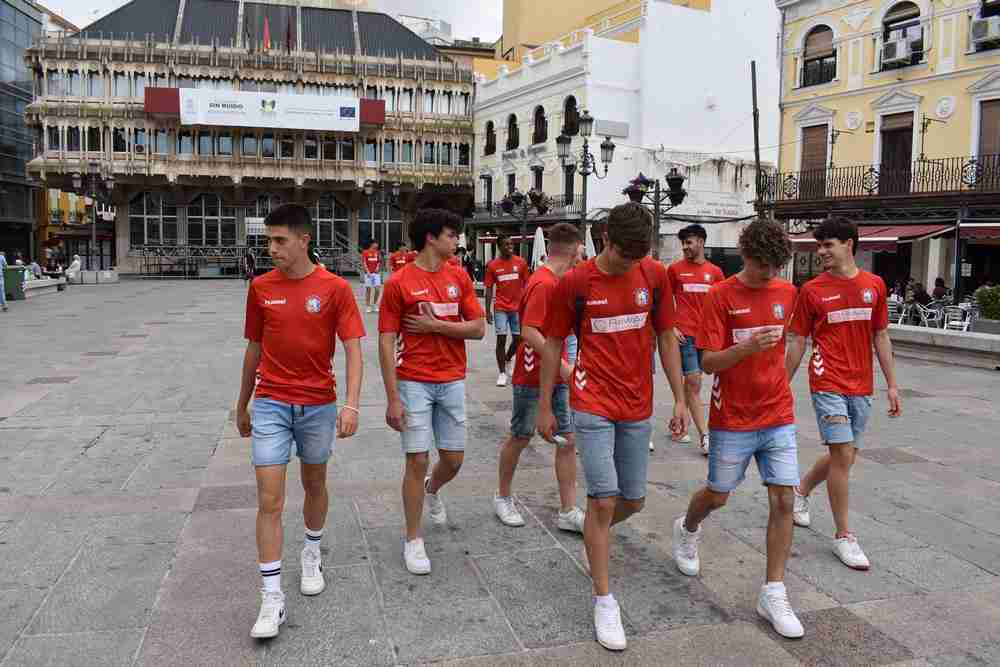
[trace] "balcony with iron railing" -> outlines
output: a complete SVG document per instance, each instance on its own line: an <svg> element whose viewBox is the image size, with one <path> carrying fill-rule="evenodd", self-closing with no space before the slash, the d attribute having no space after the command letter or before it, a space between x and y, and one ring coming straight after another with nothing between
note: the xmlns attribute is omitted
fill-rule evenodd
<svg viewBox="0 0 1000 667"><path fill-rule="evenodd" d="M870 164L761 175L759 190L762 201L779 212L803 211L812 208L831 210L839 205L853 206L863 202L901 203L905 200L926 201L973 201L997 197L1000 193L1000 155L986 155L937 158L924 158L900 165Z"/></svg>
<svg viewBox="0 0 1000 667"><path fill-rule="evenodd" d="M540 214L533 206L528 215L528 220L556 220L581 218L584 210L584 200L582 196L550 195L550 207L544 214ZM502 200L495 202L479 202L475 205L473 221L479 223L488 221L492 224L518 224L521 219L520 209L515 208L509 213L505 211Z"/></svg>

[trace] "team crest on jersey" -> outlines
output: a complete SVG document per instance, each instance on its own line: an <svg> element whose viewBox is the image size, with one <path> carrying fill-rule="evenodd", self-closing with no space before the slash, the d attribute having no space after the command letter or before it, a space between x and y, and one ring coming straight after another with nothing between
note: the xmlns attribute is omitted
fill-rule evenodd
<svg viewBox="0 0 1000 667"><path fill-rule="evenodd" d="M785 314L785 310L783 304L773 304L772 309L775 319L780 320L784 320Z"/></svg>
<svg viewBox="0 0 1000 667"><path fill-rule="evenodd" d="M457 299L459 296L459 290L457 286L453 284L449 284L446 288L447 296L451 299Z"/></svg>
<svg viewBox="0 0 1000 667"><path fill-rule="evenodd" d="M636 305L640 307L646 307L649 303L649 293L648 289L644 288L638 288L635 293L635 301Z"/></svg>
<svg viewBox="0 0 1000 667"><path fill-rule="evenodd" d="M711 274L705 272L704 277L705 282L709 283L712 281L712 277Z"/></svg>
<svg viewBox="0 0 1000 667"><path fill-rule="evenodd" d="M321 304L321 299L317 296L311 296L306 299L305 305L307 312L315 314L320 312L322 303Z"/></svg>
<svg viewBox="0 0 1000 667"><path fill-rule="evenodd" d="M875 296L873 290L865 288L862 292L862 298L865 303L870 304L874 302Z"/></svg>

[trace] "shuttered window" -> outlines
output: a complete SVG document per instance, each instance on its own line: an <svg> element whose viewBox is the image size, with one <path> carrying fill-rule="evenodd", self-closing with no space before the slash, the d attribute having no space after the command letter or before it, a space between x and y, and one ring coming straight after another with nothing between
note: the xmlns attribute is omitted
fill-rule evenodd
<svg viewBox="0 0 1000 667"><path fill-rule="evenodd" d="M991 156L1000 155L1000 99L981 102L979 156Z"/></svg>
<svg viewBox="0 0 1000 667"><path fill-rule="evenodd" d="M832 55L833 51L833 32L828 26L818 26L810 32L806 39L805 48L805 58L808 59Z"/></svg>
<svg viewBox="0 0 1000 667"><path fill-rule="evenodd" d="M803 128L802 162L801 171L825 170L827 165L827 148L829 131L827 125L822 125Z"/></svg>
<svg viewBox="0 0 1000 667"><path fill-rule="evenodd" d="M806 37L803 60L802 86L810 86L831 82L836 76L836 53L833 43L833 31L827 26L817 26Z"/></svg>
<svg viewBox="0 0 1000 667"><path fill-rule="evenodd" d="M883 132L895 130L913 129L913 114L908 112L883 116L881 126Z"/></svg>

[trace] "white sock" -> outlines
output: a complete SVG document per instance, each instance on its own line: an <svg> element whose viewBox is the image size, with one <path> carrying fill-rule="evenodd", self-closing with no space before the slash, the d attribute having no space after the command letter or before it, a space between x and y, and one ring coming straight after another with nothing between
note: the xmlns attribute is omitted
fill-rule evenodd
<svg viewBox="0 0 1000 667"><path fill-rule="evenodd" d="M315 531L305 527L304 549L307 550L313 551L318 554L320 550L321 543L324 532L323 530Z"/></svg>
<svg viewBox="0 0 1000 667"><path fill-rule="evenodd" d="M785 592L785 586L784 582L768 582L764 585L767 592Z"/></svg>
<svg viewBox="0 0 1000 667"><path fill-rule="evenodd" d="M268 563L259 563L259 568L262 580L263 589L267 592L281 592L281 560Z"/></svg>
<svg viewBox="0 0 1000 667"><path fill-rule="evenodd" d="M609 606L615 604L615 597L611 594L602 596L596 595L593 596L594 604L600 606Z"/></svg>

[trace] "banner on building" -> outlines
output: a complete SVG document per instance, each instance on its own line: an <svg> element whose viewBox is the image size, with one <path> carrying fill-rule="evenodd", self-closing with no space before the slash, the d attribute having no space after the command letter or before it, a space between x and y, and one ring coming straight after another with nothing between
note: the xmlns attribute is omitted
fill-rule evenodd
<svg viewBox="0 0 1000 667"><path fill-rule="evenodd" d="M305 95L285 95L266 93L222 91L180 88L180 115L181 125L219 126L317 131L358 132L360 128L360 103L358 98Z"/></svg>

